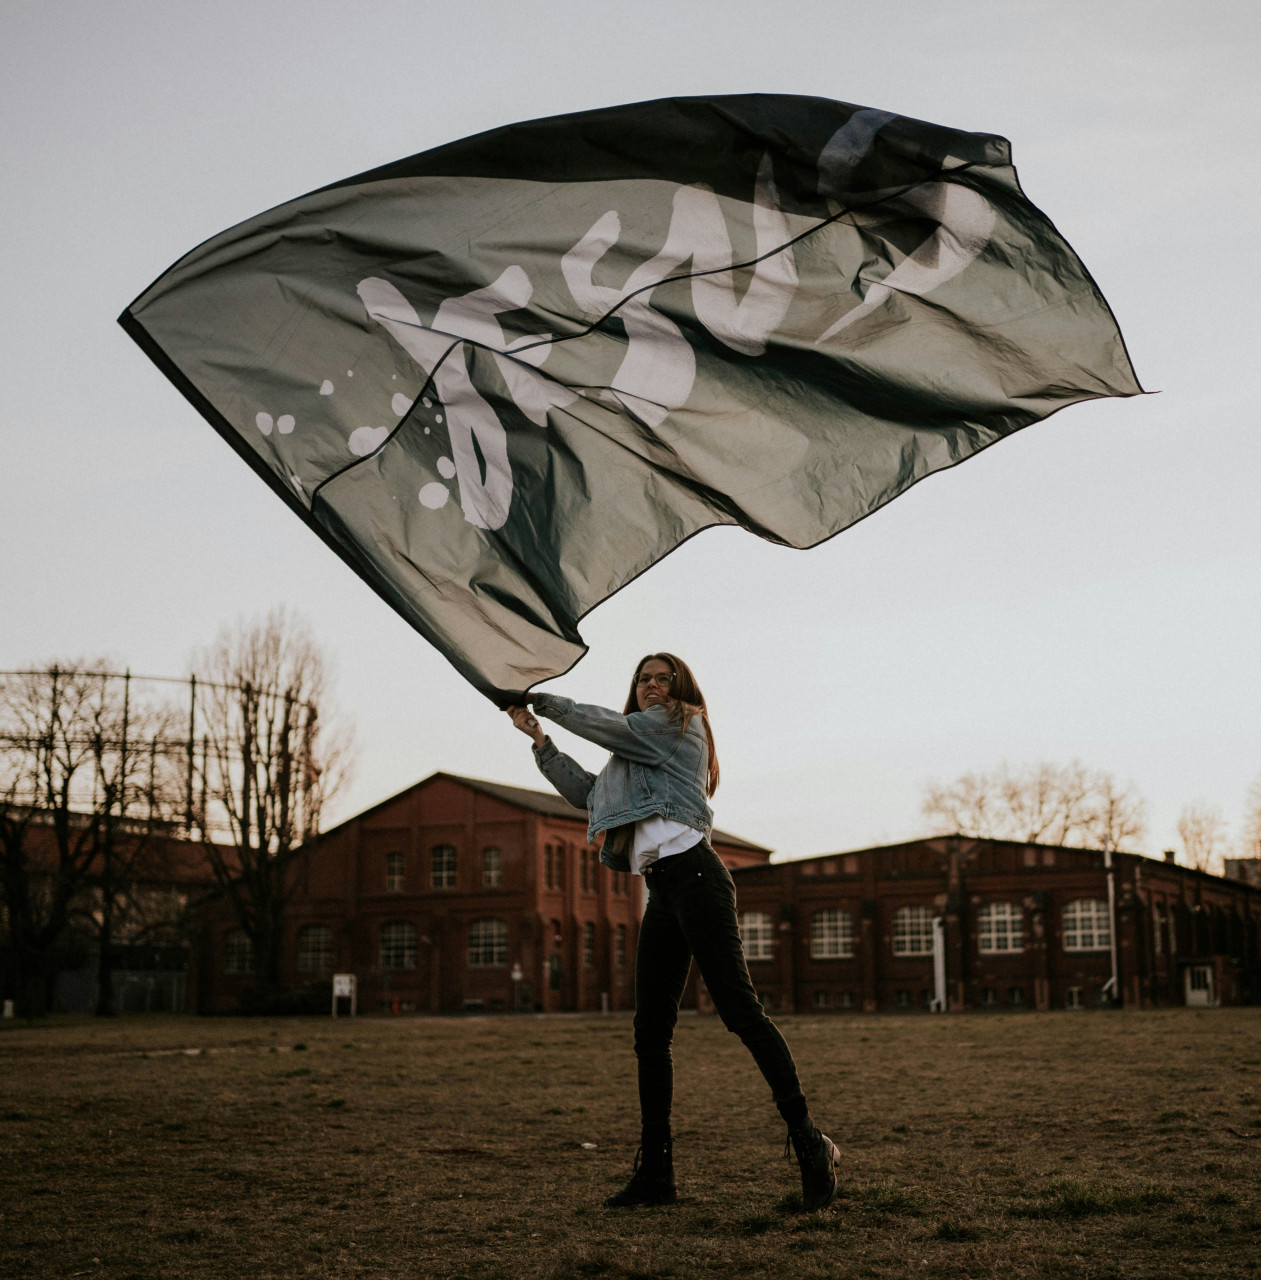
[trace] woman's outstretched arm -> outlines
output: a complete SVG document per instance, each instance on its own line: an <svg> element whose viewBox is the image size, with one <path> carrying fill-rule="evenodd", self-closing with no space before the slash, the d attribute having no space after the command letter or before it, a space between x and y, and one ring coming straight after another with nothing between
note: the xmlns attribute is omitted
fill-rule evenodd
<svg viewBox="0 0 1261 1280"><path fill-rule="evenodd" d="M534 756L541 771L559 794L578 809L589 809L588 801L597 777L586 770L569 756L561 752L550 739L544 735L538 721L526 707L512 707L507 709L515 727L532 739Z"/></svg>
<svg viewBox="0 0 1261 1280"><path fill-rule="evenodd" d="M597 706L578 703L559 695L539 691L529 698L534 711L554 721L569 731L626 759L649 765L660 765L676 751L681 740L678 723L671 721L665 707L656 707L627 715Z"/></svg>

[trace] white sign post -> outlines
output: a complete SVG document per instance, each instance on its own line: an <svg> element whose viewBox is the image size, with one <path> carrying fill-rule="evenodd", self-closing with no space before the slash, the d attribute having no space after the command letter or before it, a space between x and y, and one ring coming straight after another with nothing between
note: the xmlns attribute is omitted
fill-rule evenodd
<svg viewBox="0 0 1261 1280"><path fill-rule="evenodd" d="M339 1017L339 1002L345 1000L349 1002L349 1016L356 1016L357 997L356 992L357 983L355 974L334 974L332 985L332 1017Z"/></svg>

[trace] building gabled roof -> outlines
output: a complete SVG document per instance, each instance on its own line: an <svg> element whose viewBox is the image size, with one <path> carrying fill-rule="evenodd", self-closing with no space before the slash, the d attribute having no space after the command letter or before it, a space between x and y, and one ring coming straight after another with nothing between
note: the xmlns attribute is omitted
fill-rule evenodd
<svg viewBox="0 0 1261 1280"><path fill-rule="evenodd" d="M329 830L335 830L359 819L438 779L446 779L513 806L545 816L587 822L587 811L575 807L557 794L498 783L439 770ZM771 850L727 832L715 829L712 836L715 841L731 847L744 849L769 855ZM320 838L327 836L330 832L322 832Z"/></svg>

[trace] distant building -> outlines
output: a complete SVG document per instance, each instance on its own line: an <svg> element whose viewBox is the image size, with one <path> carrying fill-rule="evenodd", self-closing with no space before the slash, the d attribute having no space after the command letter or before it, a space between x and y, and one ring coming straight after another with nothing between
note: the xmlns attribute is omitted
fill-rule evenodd
<svg viewBox="0 0 1261 1280"><path fill-rule="evenodd" d="M605 998L614 1010L634 1007L633 967L641 907L640 881L600 866L597 849L586 840L587 816L556 795L438 772L318 837L308 848L287 918L282 977L287 987L328 980L335 971L357 976L359 1008L442 1013L472 1010L598 1010ZM233 1008L253 980L251 946L222 899L202 915L194 1006L203 1011ZM714 832L713 846L728 867L765 864L771 850L722 832Z"/></svg>
<svg viewBox="0 0 1261 1280"><path fill-rule="evenodd" d="M734 871L748 967L768 1009L783 1011L961 1009L1068 1009L1119 1001L1127 1007L1234 1004L1261 1000L1261 887L1132 854L1114 853L1112 898L1103 852L954 836L746 868Z"/></svg>
<svg viewBox="0 0 1261 1280"><path fill-rule="evenodd" d="M1237 859L1225 858L1224 863L1224 874L1226 878L1247 884L1257 888L1261 888L1261 858L1243 858Z"/></svg>
<svg viewBox="0 0 1261 1280"><path fill-rule="evenodd" d="M74 890L70 898L68 927L49 953L51 1009L63 1012L93 1012L99 996L104 884L111 884L113 905L109 951L109 982L115 1012L185 1011L190 949L187 927L189 908L212 890L215 882L203 842L187 840L174 825L118 819L109 864L103 851L104 838L92 816L73 812L68 817L70 842L75 854ZM57 891L61 875L53 813L33 811L22 835L22 854L33 897L47 901ZM17 968L7 902L0 906L0 996L16 998Z"/></svg>

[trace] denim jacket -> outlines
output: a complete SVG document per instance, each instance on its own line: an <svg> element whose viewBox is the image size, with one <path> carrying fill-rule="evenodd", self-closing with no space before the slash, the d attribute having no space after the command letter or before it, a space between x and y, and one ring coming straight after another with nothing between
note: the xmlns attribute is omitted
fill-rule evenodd
<svg viewBox="0 0 1261 1280"><path fill-rule="evenodd" d="M531 700L534 713L551 719L569 731L613 752L600 775L593 775L555 746L550 737L533 750L540 770L564 798L577 807L589 810L588 839L593 842L601 832L608 832L601 851L601 862L615 871L630 871L629 855L635 822L655 814L691 826L708 841L714 816L707 802L708 746L702 722L695 716L681 735L678 721L671 721L667 707L660 705L626 715L549 693L535 693Z"/></svg>

